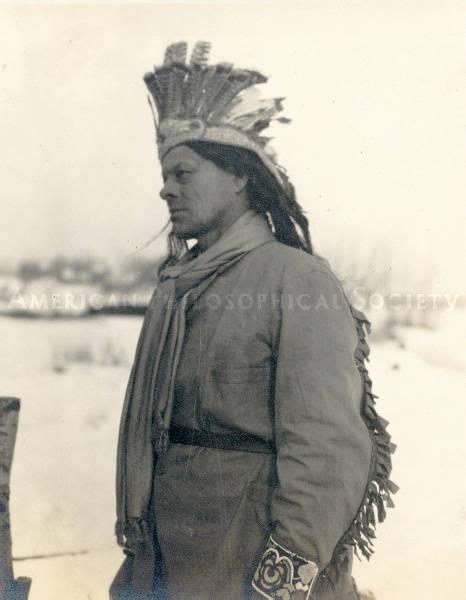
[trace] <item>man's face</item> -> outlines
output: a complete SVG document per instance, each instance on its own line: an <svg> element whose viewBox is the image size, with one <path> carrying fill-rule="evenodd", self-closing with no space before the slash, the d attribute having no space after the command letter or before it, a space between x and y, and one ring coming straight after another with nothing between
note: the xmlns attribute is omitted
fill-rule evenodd
<svg viewBox="0 0 466 600"><path fill-rule="evenodd" d="M170 212L173 233L179 238L188 239L197 238L213 230L221 227L236 197L235 176L219 168L212 162L201 157L187 146L176 146L164 158L162 162L162 172L164 185L160 193L161 197L166 201Z"/></svg>

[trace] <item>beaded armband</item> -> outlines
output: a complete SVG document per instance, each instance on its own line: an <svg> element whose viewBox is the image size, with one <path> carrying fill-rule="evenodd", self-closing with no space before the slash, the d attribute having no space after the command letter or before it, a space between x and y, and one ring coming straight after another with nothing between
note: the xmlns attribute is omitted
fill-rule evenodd
<svg viewBox="0 0 466 600"><path fill-rule="evenodd" d="M313 586L318 574L318 568L315 562L307 560L279 545L271 536L268 544L254 575L252 586L260 595L269 600L309 600Z"/></svg>

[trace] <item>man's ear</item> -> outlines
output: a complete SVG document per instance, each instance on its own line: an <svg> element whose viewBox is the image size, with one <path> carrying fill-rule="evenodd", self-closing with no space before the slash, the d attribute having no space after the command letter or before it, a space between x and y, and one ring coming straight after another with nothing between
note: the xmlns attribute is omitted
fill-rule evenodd
<svg viewBox="0 0 466 600"><path fill-rule="evenodd" d="M234 175L233 180L236 194L240 194L246 188L248 181L248 176L246 175L238 176L240 175Z"/></svg>

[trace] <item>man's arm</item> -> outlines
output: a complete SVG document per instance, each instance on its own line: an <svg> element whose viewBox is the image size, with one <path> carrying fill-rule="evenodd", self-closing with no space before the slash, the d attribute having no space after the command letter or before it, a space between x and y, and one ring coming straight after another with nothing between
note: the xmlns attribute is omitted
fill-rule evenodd
<svg viewBox="0 0 466 600"><path fill-rule="evenodd" d="M253 582L254 588L266 598L279 598L267 582L266 574L269 579L286 573L287 589L292 597L309 598L317 572L327 567L338 542L350 527L358 512L367 488L371 468L372 440L361 414L362 382L354 356L358 340L355 325L340 285L332 273L322 270L313 270L285 280L283 287L280 330L276 354L275 411L278 486L273 495L271 511L274 530Z"/></svg>

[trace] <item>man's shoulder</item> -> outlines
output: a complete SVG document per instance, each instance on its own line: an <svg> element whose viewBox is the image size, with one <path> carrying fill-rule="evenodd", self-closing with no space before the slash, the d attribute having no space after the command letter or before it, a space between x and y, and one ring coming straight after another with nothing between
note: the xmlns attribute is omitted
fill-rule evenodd
<svg viewBox="0 0 466 600"><path fill-rule="evenodd" d="M316 271L328 274L334 277L333 273L327 260L319 256L310 254L302 250L295 248L274 240L259 247L254 251L250 253L249 262L251 266L264 271L271 271L285 279L302 275Z"/></svg>

